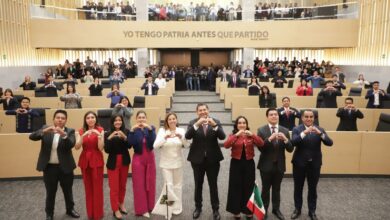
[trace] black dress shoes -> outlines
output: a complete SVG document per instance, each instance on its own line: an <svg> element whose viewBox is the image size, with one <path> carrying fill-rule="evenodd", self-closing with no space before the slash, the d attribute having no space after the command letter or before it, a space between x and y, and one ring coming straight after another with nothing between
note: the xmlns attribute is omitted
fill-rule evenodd
<svg viewBox="0 0 390 220"><path fill-rule="evenodd" d="M220 220L220 218L221 220L220 215L218 210L214 210L213 213L213 219L216 220Z"/></svg>
<svg viewBox="0 0 390 220"><path fill-rule="evenodd" d="M78 212L73 209L68 211L67 210L66 214L71 217L74 218L80 218L80 216Z"/></svg>
<svg viewBox="0 0 390 220"><path fill-rule="evenodd" d="M46 215L46 220L53 220L53 215Z"/></svg>
<svg viewBox="0 0 390 220"><path fill-rule="evenodd" d="M295 209L291 216L291 219L297 219L301 214L301 210L299 210Z"/></svg>
<svg viewBox="0 0 390 220"><path fill-rule="evenodd" d="M200 208L196 208L193 213L193 219L198 219L201 213L201 209Z"/></svg>
<svg viewBox="0 0 390 220"><path fill-rule="evenodd" d="M273 210L272 213L280 220L285 220L284 216L283 215L278 208L277 210Z"/></svg>
<svg viewBox="0 0 390 220"><path fill-rule="evenodd" d="M311 220L318 220L318 219L315 213L313 212L309 212L309 216Z"/></svg>

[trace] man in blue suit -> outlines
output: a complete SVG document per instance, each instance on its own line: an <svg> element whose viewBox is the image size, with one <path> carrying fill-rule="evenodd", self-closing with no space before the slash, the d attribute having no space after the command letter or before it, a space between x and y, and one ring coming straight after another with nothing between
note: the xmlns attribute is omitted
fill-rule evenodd
<svg viewBox="0 0 390 220"><path fill-rule="evenodd" d="M314 112L311 110L304 110L302 117L303 124L300 125L294 128L292 134L292 143L296 148L294 152L292 161L293 167L294 189L294 201L295 209L290 219L296 219L300 216L303 202L302 196L305 179L307 176L308 188L308 200L309 216L311 220L317 220L317 217L315 213L316 209L317 195L317 190L316 190L320 175L320 171L322 163L321 143L323 143L327 146L332 146L333 142L323 128L314 125Z"/></svg>

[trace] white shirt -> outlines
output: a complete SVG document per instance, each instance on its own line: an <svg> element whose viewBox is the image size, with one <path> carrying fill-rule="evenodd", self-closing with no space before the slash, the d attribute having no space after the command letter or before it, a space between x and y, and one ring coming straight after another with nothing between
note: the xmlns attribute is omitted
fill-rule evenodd
<svg viewBox="0 0 390 220"><path fill-rule="evenodd" d="M148 95L153 95L152 88L152 83L148 83Z"/></svg>
<svg viewBox="0 0 390 220"><path fill-rule="evenodd" d="M372 104L376 105L380 105L379 101L380 103L379 98L379 89L378 91L374 91L374 103Z"/></svg>
<svg viewBox="0 0 390 220"><path fill-rule="evenodd" d="M177 127L175 132L181 135L183 137L180 139L176 136L165 139L165 136L171 134L171 130L165 130L165 128L160 128L156 137L153 147L161 149L160 164L160 168L170 169L174 169L182 167L184 163L184 159L182 151L183 147L189 147L189 142L185 138L185 129Z"/></svg>
<svg viewBox="0 0 390 220"><path fill-rule="evenodd" d="M166 88L166 80L164 78L158 79L160 78L156 78L155 81L155 82L158 86L160 88Z"/></svg>
<svg viewBox="0 0 390 220"><path fill-rule="evenodd" d="M55 133L53 137L53 139L51 151L50 158L48 163L51 164L59 164L59 161L57 151L60 135L57 133Z"/></svg>
<svg viewBox="0 0 390 220"><path fill-rule="evenodd" d="M303 140L306 136L306 134L302 131L300 135ZM325 135L323 132L321 136L320 135L321 139L325 139ZM309 128L305 125L304 124L306 130L307 129Z"/></svg>

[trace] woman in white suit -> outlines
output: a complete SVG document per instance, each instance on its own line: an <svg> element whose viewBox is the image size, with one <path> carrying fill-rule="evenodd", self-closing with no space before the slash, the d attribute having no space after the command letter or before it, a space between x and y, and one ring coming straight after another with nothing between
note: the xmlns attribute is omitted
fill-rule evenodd
<svg viewBox="0 0 390 220"><path fill-rule="evenodd" d="M161 148L160 165L165 183L162 192L152 213L166 216L166 218L170 219L171 214L178 215L182 212L182 185L183 173L182 168L184 164L184 159L182 151L183 147L188 147L189 143L185 138L185 130L178 127L178 122L177 115L171 112L166 115L163 127L159 129L156 139L154 143L154 148ZM167 200L169 207L168 214L167 211L165 200ZM163 199L165 195L166 199Z"/></svg>

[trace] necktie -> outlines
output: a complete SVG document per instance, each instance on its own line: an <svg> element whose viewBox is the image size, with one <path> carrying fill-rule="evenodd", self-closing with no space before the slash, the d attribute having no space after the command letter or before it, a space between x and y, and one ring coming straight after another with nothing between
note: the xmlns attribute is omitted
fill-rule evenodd
<svg viewBox="0 0 390 220"><path fill-rule="evenodd" d="M278 150L277 139L275 139L272 141L273 147L273 161L276 162L278 157ZM276 127L274 126L272 126L271 129L272 130L272 134L276 133L275 132Z"/></svg>
<svg viewBox="0 0 390 220"><path fill-rule="evenodd" d="M289 118L290 112L288 108L285 109L286 115L286 117Z"/></svg>
<svg viewBox="0 0 390 220"><path fill-rule="evenodd" d="M203 124L202 127L203 127L203 131L206 137L207 133L207 129L208 125L207 124Z"/></svg>

